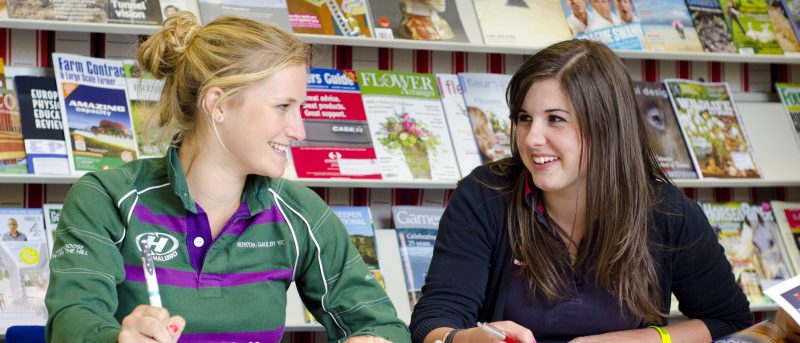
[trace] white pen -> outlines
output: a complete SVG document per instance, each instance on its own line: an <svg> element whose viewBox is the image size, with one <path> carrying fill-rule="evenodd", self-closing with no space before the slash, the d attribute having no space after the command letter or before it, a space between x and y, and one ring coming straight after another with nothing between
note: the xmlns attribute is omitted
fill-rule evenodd
<svg viewBox="0 0 800 343"><path fill-rule="evenodd" d="M151 306L162 307L159 289L153 260L148 249L148 244L144 241L140 241L139 246L142 257L142 265L143 267L149 301Z"/></svg>

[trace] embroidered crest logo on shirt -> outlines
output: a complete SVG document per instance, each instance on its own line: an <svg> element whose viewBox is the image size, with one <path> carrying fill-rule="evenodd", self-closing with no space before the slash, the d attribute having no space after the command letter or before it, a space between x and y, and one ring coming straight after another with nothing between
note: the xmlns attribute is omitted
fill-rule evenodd
<svg viewBox="0 0 800 343"><path fill-rule="evenodd" d="M153 260L160 261L168 261L176 257L178 253L176 251L179 245L179 241L174 237L166 233L154 232L147 233L144 233L136 236L136 242L144 241L146 245L149 249Z"/></svg>

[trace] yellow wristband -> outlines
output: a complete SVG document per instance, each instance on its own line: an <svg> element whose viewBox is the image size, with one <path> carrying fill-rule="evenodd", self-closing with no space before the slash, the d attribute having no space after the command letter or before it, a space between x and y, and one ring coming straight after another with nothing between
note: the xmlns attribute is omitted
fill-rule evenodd
<svg viewBox="0 0 800 343"><path fill-rule="evenodd" d="M668 332L663 328L659 326L650 326L647 328L652 328L656 330L659 334L661 339L661 343L671 343L671 338Z"/></svg>

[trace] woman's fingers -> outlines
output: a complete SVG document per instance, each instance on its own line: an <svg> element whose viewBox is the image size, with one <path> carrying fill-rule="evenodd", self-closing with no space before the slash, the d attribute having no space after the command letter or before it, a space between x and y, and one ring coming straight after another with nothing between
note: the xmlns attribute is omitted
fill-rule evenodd
<svg viewBox="0 0 800 343"><path fill-rule="evenodd" d="M148 342L169 343L176 342L175 334L178 336L185 325L185 321L179 317L174 321L169 316L169 312L164 308L145 305L139 305L127 316L122 320L122 328L119 337L120 342ZM170 324L175 325L178 331L174 334L168 330Z"/></svg>

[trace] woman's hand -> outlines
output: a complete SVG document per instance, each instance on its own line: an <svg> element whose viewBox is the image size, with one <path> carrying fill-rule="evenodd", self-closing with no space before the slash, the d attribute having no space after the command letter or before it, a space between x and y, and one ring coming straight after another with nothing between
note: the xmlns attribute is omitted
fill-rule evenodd
<svg viewBox="0 0 800 343"><path fill-rule="evenodd" d="M786 341L789 342L800 342L800 325L786 312L781 308L779 308L776 315L775 322L784 332Z"/></svg>
<svg viewBox="0 0 800 343"><path fill-rule="evenodd" d="M344 342L347 343L391 343L391 342L381 337L369 336L354 336L349 338Z"/></svg>
<svg viewBox="0 0 800 343"><path fill-rule="evenodd" d="M576 338L570 341L570 343L620 342L661 342L660 334L656 330L649 328L640 329L611 332L603 334L581 337Z"/></svg>
<svg viewBox="0 0 800 343"><path fill-rule="evenodd" d="M499 321L499 322L488 323L501 330L520 343L536 343L533 333L530 330L512 321ZM459 331L453 339L453 343L465 343L502 342L502 341L477 326L466 330Z"/></svg>
<svg viewBox="0 0 800 343"><path fill-rule="evenodd" d="M186 322L182 317L178 316L170 317L168 311L164 308L145 305L139 305L127 316L122 320L122 327L118 339L120 343L129 342L146 342L173 343L177 341L185 327Z"/></svg>

